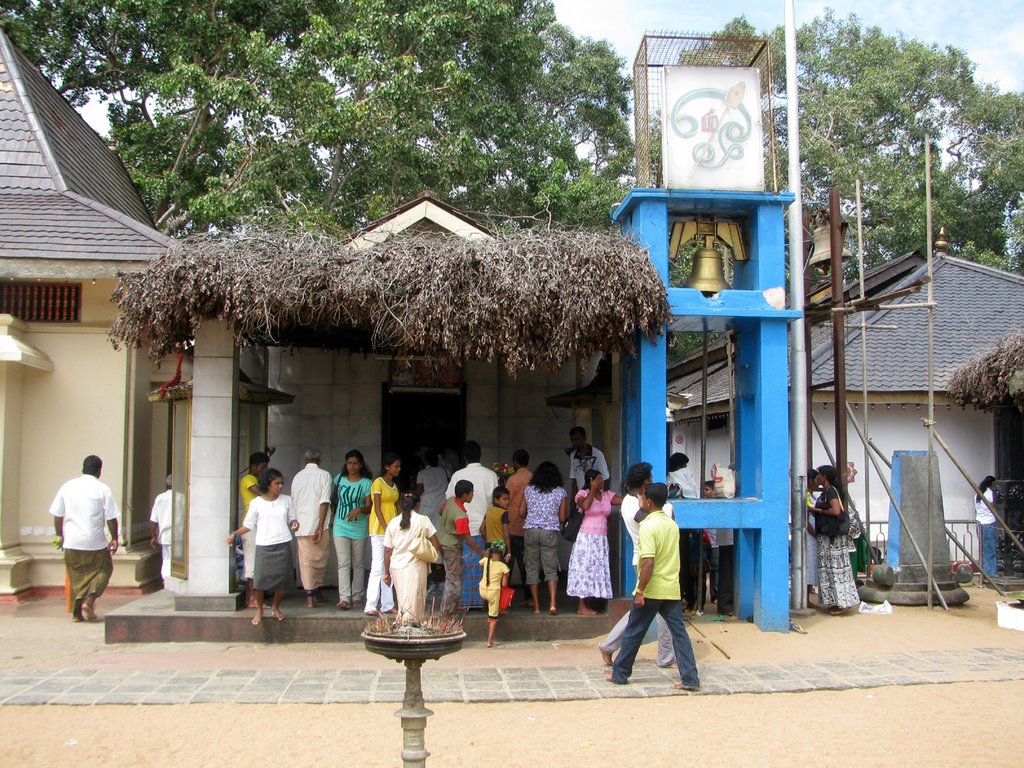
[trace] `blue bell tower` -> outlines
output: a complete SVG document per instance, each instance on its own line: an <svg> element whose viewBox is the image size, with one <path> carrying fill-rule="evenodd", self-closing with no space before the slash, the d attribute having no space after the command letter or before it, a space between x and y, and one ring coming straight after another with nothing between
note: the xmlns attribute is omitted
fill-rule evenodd
<svg viewBox="0 0 1024 768"><path fill-rule="evenodd" d="M800 313L784 308L785 260L784 213L793 195L746 191L636 188L612 211L612 219L624 234L646 248L665 285L673 317L665 330L675 332L732 331L736 342L735 387L736 497L732 499L683 500L674 502L676 518L683 528L735 528L735 573L738 618L752 619L762 631L789 631L789 464L788 323ZM638 339L636 355L622 362L623 467L641 460L652 463L655 480L666 477L666 336L654 340ZM709 297L694 288L669 287L669 244L673 222L698 218L738 221L744 236L747 260L734 262L732 285ZM623 584L630 595L636 582L628 536L623 546Z"/></svg>

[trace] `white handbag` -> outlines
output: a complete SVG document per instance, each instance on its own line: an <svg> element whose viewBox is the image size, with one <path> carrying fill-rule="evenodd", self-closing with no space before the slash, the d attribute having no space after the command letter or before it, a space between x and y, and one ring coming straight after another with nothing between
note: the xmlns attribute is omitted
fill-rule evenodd
<svg viewBox="0 0 1024 768"><path fill-rule="evenodd" d="M425 526L421 525L416 543L412 546L412 554L419 560L429 563L435 563L438 559L438 552L427 535Z"/></svg>

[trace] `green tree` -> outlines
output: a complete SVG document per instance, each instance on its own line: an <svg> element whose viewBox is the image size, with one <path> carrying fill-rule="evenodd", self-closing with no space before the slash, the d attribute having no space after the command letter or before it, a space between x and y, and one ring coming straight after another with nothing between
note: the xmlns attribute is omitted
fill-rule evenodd
<svg viewBox="0 0 1024 768"><path fill-rule="evenodd" d="M157 218L172 234L281 218L348 231L429 187L459 206L482 213L586 224L606 224L608 204L621 195L632 154L626 119L629 81L619 74L622 63L605 44L576 38L556 24L549 0L225 0L208 4L187 0L15 0L7 14L15 38L75 103L97 96L109 101L111 136Z"/></svg>
<svg viewBox="0 0 1024 768"><path fill-rule="evenodd" d="M800 27L797 34L803 193L807 205L826 204L830 187L840 187L851 220L856 179L863 181L862 208L870 263L877 263L913 250L924 250L926 236L924 142L926 133L932 140L933 222L947 228L951 254L1021 270L1020 248L1009 237L1008 225L1024 211L1024 93L1002 93L975 80L974 65L963 51L950 46L943 48L862 24L854 14L841 19L829 11ZM780 27L767 34L773 47L773 80L777 89L776 132L785 150L786 135L784 30ZM756 32L743 17L728 22L721 35L750 36Z"/></svg>

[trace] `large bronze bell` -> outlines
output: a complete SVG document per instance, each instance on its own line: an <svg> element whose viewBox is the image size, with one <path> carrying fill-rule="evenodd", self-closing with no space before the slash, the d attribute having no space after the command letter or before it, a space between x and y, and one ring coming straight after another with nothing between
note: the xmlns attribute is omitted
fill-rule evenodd
<svg viewBox="0 0 1024 768"><path fill-rule="evenodd" d="M695 252L690 276L686 282L684 287L697 289L705 294L714 294L730 287L725 277L724 270L724 258L722 252L710 247L704 247Z"/></svg>
<svg viewBox="0 0 1024 768"><path fill-rule="evenodd" d="M826 273L831 268L831 255L830 228L826 217L824 223L820 223L814 228L813 233L812 247L808 259L808 267L816 266ZM847 235L849 224L843 220L841 224L841 237L843 244L841 259L845 261L852 258L852 254L846 246Z"/></svg>

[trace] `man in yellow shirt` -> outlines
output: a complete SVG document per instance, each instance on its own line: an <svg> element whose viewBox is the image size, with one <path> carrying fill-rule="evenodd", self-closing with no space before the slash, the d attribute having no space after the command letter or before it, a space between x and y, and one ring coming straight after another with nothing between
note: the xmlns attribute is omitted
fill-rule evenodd
<svg viewBox="0 0 1024 768"><path fill-rule="evenodd" d="M270 456L266 453L257 451L251 454L247 471L241 477L239 486L241 510L236 527L241 525L248 511L249 504L259 493L258 489L259 475L268 469ZM253 588L253 582L255 555L255 531L251 530L242 536L243 556L243 575L246 585L246 605L251 608L255 607L255 598Z"/></svg>
<svg viewBox="0 0 1024 768"><path fill-rule="evenodd" d="M644 516L639 525L638 566L638 581L627 625L623 635L620 651L608 676L611 682L622 685L628 682L636 656L645 634L656 615L661 615L671 634L681 682L674 685L675 689L699 693L700 684L691 644L687 635L683 617L679 579L680 558L679 553L679 529L677 523L669 518L662 509L668 498L668 489L664 483L653 483L646 489L638 516Z"/></svg>

